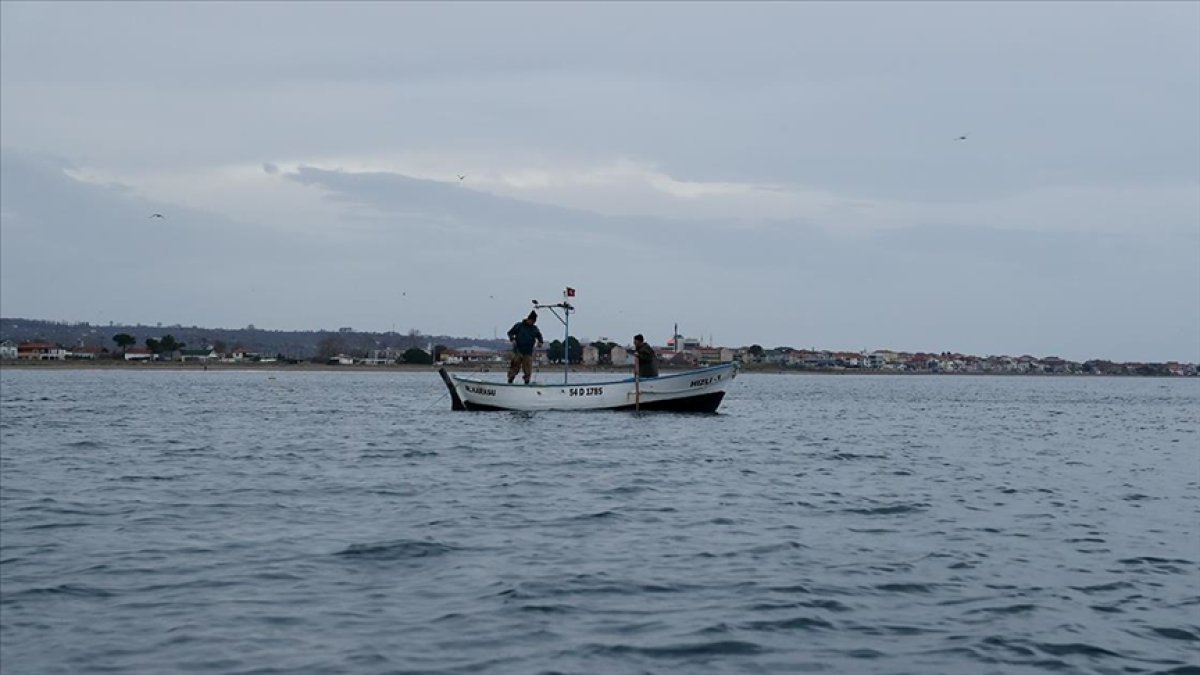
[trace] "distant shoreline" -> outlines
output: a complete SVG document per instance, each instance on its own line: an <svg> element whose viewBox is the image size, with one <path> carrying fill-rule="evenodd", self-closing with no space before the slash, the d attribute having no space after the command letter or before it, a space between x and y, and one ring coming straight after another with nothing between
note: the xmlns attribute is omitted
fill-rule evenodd
<svg viewBox="0 0 1200 675"><path fill-rule="evenodd" d="M270 371L363 373L418 372L436 373L439 366L422 364L352 365L323 364L310 362L290 363L283 362L201 363L126 361L107 359L102 360L7 360L0 363L0 370L93 370L178 371ZM1142 377L1177 378L1185 376L1171 375L1160 375L1081 373L938 372L848 368L844 369L797 369L757 364L739 367L742 373L781 375L909 376L949 376L1055 377L1118 377L1127 378ZM444 366L450 371L469 373L504 373L507 369L502 363L488 367L453 365ZM631 367L591 366L572 366L571 373L632 373ZM561 365L540 368L540 373L550 375L562 372ZM659 366L664 373L681 372L689 369Z"/></svg>
<svg viewBox="0 0 1200 675"><path fill-rule="evenodd" d="M262 363L254 362L230 363L226 362L210 363L155 362L145 361L97 360L18 360L0 362L0 370L13 369L86 370L134 370L233 371L282 370L301 371L351 371L355 372L420 371L436 372L436 368L430 365L394 364L374 366L360 365L340 365L305 362L297 363L275 362Z"/></svg>

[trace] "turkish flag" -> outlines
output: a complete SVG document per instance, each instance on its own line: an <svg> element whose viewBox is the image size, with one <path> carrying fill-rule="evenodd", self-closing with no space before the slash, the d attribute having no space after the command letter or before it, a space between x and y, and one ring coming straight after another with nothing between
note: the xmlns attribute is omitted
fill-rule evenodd
<svg viewBox="0 0 1200 675"><path fill-rule="evenodd" d="M566 289L566 296L569 297L575 297L576 292L574 288L568 287Z"/></svg>

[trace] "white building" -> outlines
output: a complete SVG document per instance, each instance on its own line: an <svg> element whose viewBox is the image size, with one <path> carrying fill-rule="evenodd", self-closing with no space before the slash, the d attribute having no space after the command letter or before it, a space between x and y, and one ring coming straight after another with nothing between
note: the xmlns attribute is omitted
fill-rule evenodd
<svg viewBox="0 0 1200 675"><path fill-rule="evenodd" d="M876 369L883 368L887 361L886 357L881 352L874 352L874 353L867 355L862 358L861 364L863 368Z"/></svg>
<svg viewBox="0 0 1200 675"><path fill-rule="evenodd" d="M632 360L628 351L623 347L618 345L613 347L610 353L610 361L613 366L628 366L632 364Z"/></svg>
<svg viewBox="0 0 1200 675"><path fill-rule="evenodd" d="M179 360L184 362L189 361L198 361L202 362L215 361L220 357L214 349L208 346L207 348L189 349L181 349L178 353Z"/></svg>
<svg viewBox="0 0 1200 675"><path fill-rule="evenodd" d="M153 360L154 356L150 349L143 347L138 347L130 347L125 350L124 357L125 361L148 361Z"/></svg>
<svg viewBox="0 0 1200 675"><path fill-rule="evenodd" d="M582 347L582 364L588 366L596 366L599 362L599 349L596 347L589 344Z"/></svg>
<svg viewBox="0 0 1200 675"><path fill-rule="evenodd" d="M18 345L17 350L19 359L32 360L65 360L67 354L67 350L56 344L41 342L27 342Z"/></svg>

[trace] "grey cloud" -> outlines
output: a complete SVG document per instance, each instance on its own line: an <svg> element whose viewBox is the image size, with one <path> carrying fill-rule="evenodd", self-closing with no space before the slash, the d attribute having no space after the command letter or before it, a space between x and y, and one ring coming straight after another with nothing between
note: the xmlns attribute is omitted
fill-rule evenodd
<svg viewBox="0 0 1200 675"><path fill-rule="evenodd" d="M617 267L598 266L599 271L628 270L629 277L659 279L655 288L671 298L671 305L697 323L712 322L705 297L726 298L721 314L736 306L748 328L742 339L787 343L855 344L854 334L869 345L916 349L969 349L990 353L1050 351L1079 358L1113 356L1134 325L1156 324L1164 332L1139 338L1162 354L1196 351L1187 341L1200 335L1200 233L1178 234L1167 248L1135 236L1056 232L1026 232L932 224L855 237L837 236L803 222L767 222L749 230L716 220L689 221L611 217L538 205L462 190L458 186L381 173L362 175L305 168L296 179L318 184L336 196L385 214L418 210L422 215L405 221L426 228L449 263L467 247L478 246L489 253L467 258L485 266L521 258L523 249L538 259L538 271L551 278L580 279L577 284L633 293L639 284L628 284L623 273L605 275L579 268L574 258L614 262ZM938 334L941 345L923 344L921 335ZM434 223L467 224L463 228L433 227ZM567 252L566 263L553 260L555 251ZM381 215L378 222L391 225L401 222Z"/></svg>
<svg viewBox="0 0 1200 675"><path fill-rule="evenodd" d="M229 154L244 146L246 130L277 153L288 150L316 153L421 145L495 148L533 146L567 154L617 154L656 161L678 179L799 183L882 198L941 199L999 194L1045 184L1112 184L1135 174L1140 181L1198 181L1200 45L1193 34L1200 12L1195 5L1098 3L986 5L950 9L943 4L763 4L750 9L713 3L661 6L377 3L345 8L314 3L218 5L4 4L3 73L7 88L40 90L54 81L81 84L69 90L76 98L114 78L130 105L107 101L86 108L134 120L139 130L161 128L167 136L209 125L244 131L197 140L196 154L214 145ZM19 101L29 96L4 98L7 133L24 119ZM256 103L221 111L219 103L236 96ZM949 139L967 128L975 132L967 144L950 144ZM145 101L129 96L142 88L154 91Z"/></svg>
<svg viewBox="0 0 1200 675"><path fill-rule="evenodd" d="M0 218L0 295L5 315L44 316L54 310L53 319L98 320L94 309L101 306L130 318L145 312L192 323L249 300L238 296L253 287L267 288L292 264L307 265L320 258L321 245L276 236L257 228L244 227L223 217L174 204L147 201L121 185L96 185L73 180L56 159L0 150L0 189L4 195L3 214ZM180 315L180 306L198 314L195 321ZM163 213L164 219L150 218L152 213Z"/></svg>
<svg viewBox="0 0 1200 675"><path fill-rule="evenodd" d="M861 348L947 349L981 353L1052 353L1069 358L1196 359L1200 335L1200 236L1182 236L1166 248L1132 238L925 227L854 237L827 235L805 223L771 222L750 230L723 222L617 218L540 206L391 174L361 175L307 168L290 177L361 208L370 228L355 228L352 220L332 224L328 231L287 235L174 205L148 202L118 188L78 183L53 162L39 162L5 151L1 187L5 195L0 295L6 315L45 316L97 321L113 318L220 325L291 327L343 325L383 328L395 323L428 331L478 336L509 320L529 301L569 284L579 289L584 310L574 326L584 336L666 332L676 320L690 333L712 333L725 342ZM152 210L169 214L168 222L146 220Z"/></svg>
<svg viewBox="0 0 1200 675"><path fill-rule="evenodd" d="M356 173L301 167L285 177L307 185L319 186L327 192L329 199L362 207L356 218L372 221L382 226L408 224L416 227L435 226L439 236L447 236L451 230L459 232L465 240L474 237L494 237L500 240L517 240L521 238L541 249L552 250L557 246L574 249L581 242L609 247L628 261L630 255L647 256L647 261L662 254L694 260L709 260L722 249L690 246L697 239L727 236L730 223L713 220L675 220L662 218L600 215L587 211L533 203L473 190L457 182L430 181L386 172Z"/></svg>

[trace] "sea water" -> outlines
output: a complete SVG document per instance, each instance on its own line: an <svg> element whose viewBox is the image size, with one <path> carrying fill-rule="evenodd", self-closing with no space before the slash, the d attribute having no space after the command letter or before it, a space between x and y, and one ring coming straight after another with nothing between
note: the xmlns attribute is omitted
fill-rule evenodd
<svg viewBox="0 0 1200 675"><path fill-rule="evenodd" d="M455 413L436 373L9 369L0 371L0 670L6 673L1034 673L1200 673L1200 380L1149 378L739 375L717 415L650 413Z"/></svg>

